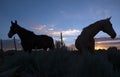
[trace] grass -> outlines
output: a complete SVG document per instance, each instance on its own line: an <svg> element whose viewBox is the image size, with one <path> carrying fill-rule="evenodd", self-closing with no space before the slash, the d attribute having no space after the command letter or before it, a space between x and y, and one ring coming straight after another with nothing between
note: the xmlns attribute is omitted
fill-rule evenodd
<svg viewBox="0 0 120 77"><path fill-rule="evenodd" d="M0 55L3 57L0 57L0 77L120 77L120 57L120 52L115 50L110 50L106 51L106 52L101 50L97 51L93 54L84 54L84 55L76 51L72 51L60 49L55 49L57 50L47 51L39 50L41 51L35 51L31 53L29 53L22 51L12 51L4 52L0 53Z"/></svg>

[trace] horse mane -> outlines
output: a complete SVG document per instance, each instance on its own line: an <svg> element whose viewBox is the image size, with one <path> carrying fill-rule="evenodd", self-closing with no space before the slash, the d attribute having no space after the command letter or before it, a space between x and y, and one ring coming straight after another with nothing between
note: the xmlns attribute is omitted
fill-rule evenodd
<svg viewBox="0 0 120 77"><path fill-rule="evenodd" d="M34 34L34 32L26 29L18 25L21 30L27 32L27 33L31 33Z"/></svg>
<svg viewBox="0 0 120 77"><path fill-rule="evenodd" d="M23 31L23 33L32 34L34 34L35 35L33 31L30 31L18 25L19 29Z"/></svg>
<svg viewBox="0 0 120 77"><path fill-rule="evenodd" d="M91 24L88 26L82 29L84 30L93 28L98 25L104 22L106 20L98 20L100 21L96 21L96 22Z"/></svg>

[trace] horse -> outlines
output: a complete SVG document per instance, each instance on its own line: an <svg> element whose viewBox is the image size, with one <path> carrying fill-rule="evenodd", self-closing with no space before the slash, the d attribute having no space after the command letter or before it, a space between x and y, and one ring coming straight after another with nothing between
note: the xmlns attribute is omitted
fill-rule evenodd
<svg viewBox="0 0 120 77"><path fill-rule="evenodd" d="M107 33L113 40L116 36L116 33L113 28L112 25L112 23L110 21L111 17L104 19L94 22L96 23L91 24L88 26L84 28L83 29L80 35L78 35L77 39L75 41L75 46L78 50L79 51L82 53L83 52L88 52L93 53L94 51L95 43L94 36L101 31L104 31L102 32Z"/></svg>
<svg viewBox="0 0 120 77"><path fill-rule="evenodd" d="M21 40L21 44L24 51L29 52L33 51L31 50L33 49L37 49L35 48L40 49L44 49L46 51L49 47L50 51L52 49L54 49L54 42L53 38L47 35L39 35L33 34L35 33L24 28L17 24L17 20L14 21L16 22L11 21L10 32L9 30L8 37L11 38L12 38L13 35L17 34Z"/></svg>

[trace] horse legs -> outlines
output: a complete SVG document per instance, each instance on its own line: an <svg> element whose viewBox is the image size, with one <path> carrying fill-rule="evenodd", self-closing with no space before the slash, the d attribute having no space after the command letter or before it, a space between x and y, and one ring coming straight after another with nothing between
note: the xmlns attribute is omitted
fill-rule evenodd
<svg viewBox="0 0 120 77"><path fill-rule="evenodd" d="M32 50L30 46L29 48L22 45L24 51L27 52L31 53Z"/></svg>
<svg viewBox="0 0 120 77"><path fill-rule="evenodd" d="M24 51L27 52L31 53L32 49L28 48L23 48Z"/></svg>
<svg viewBox="0 0 120 77"><path fill-rule="evenodd" d="M32 44L28 45L24 43L21 43L22 47L25 52L27 52L31 53L33 47L30 45Z"/></svg>
<svg viewBox="0 0 120 77"><path fill-rule="evenodd" d="M46 50L44 51L47 51L47 48L46 47L42 49Z"/></svg>
<svg viewBox="0 0 120 77"><path fill-rule="evenodd" d="M29 49L28 52L31 53L32 49Z"/></svg>
<svg viewBox="0 0 120 77"><path fill-rule="evenodd" d="M53 45L48 48L51 50L55 49L55 46Z"/></svg>

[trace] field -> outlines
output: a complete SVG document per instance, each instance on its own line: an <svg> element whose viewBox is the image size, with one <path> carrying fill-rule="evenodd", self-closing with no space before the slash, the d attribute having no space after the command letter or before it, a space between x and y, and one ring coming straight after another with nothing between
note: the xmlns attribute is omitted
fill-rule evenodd
<svg viewBox="0 0 120 77"><path fill-rule="evenodd" d="M115 49L103 50L94 51L96 52L93 54L88 53L84 54L82 54L76 51L72 51L61 49L55 49L57 50L47 51L42 51L44 50L36 51L31 52L33 53L29 53L22 51L14 51L0 52L0 77L120 77L120 51L119 51Z"/></svg>

